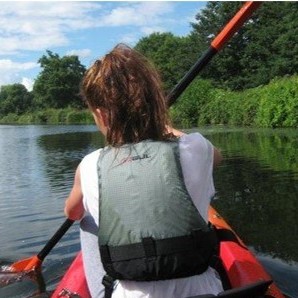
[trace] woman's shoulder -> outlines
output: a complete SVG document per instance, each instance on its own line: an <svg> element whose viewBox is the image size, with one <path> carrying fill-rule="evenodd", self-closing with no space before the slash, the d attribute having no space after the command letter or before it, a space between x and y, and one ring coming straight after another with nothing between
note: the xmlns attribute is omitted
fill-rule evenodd
<svg viewBox="0 0 298 298"><path fill-rule="evenodd" d="M99 149L94 151L84 156L81 162L81 165L92 163L96 162L103 148L101 148Z"/></svg>
<svg viewBox="0 0 298 298"><path fill-rule="evenodd" d="M207 150L213 147L210 141L204 137L201 133L197 132L194 133L186 134L180 137L180 146L183 147L190 147L199 148Z"/></svg>

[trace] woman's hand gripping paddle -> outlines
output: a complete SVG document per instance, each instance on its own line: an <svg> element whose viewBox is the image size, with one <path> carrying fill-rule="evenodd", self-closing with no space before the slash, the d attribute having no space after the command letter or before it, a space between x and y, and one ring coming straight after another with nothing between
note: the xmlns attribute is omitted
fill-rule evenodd
<svg viewBox="0 0 298 298"><path fill-rule="evenodd" d="M18 261L9 266L6 266L6 267L5 271L14 272L18 272L29 271L38 269L41 265L45 257L49 254L52 249L59 241L70 227L71 227L74 222L74 221L70 219L66 219L65 221L56 232L53 236L46 244L42 250L36 255L35 256Z"/></svg>

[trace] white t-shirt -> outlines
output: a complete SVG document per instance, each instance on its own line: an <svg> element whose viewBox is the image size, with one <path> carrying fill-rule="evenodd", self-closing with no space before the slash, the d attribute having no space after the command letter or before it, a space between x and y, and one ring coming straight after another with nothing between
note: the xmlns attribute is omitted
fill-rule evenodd
<svg viewBox="0 0 298 298"><path fill-rule="evenodd" d="M187 135L183 135L180 139L179 145L180 159L183 174L186 187L196 207L205 220L208 221L208 209L211 198L214 194L213 173L213 145L199 133L194 133ZM190 277L170 280L147 282L121 281L117 284L112 297L141 298L180 298L203 294L217 294L223 290L221 283L215 270L210 267L202 274ZM99 205L99 198L97 170L97 163L101 148L84 157L80 165L81 184L83 195L83 202L85 210L93 217L96 223L98 223ZM100 283L102 277L98 277Z"/></svg>

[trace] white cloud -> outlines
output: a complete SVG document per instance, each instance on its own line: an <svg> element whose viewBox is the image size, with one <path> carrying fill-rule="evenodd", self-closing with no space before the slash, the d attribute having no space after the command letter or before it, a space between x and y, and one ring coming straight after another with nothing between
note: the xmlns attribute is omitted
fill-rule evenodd
<svg viewBox="0 0 298 298"><path fill-rule="evenodd" d="M90 14L94 9L98 9L102 6L97 2L22 2L2 2L0 13L0 55L14 54L24 50L35 51L53 47L64 46L69 44L69 40L67 33L73 30L79 30L94 27L94 21Z"/></svg>
<svg viewBox="0 0 298 298"><path fill-rule="evenodd" d="M21 83L25 86L28 91L32 91L33 89L34 80L33 80L29 78L23 77Z"/></svg>
<svg viewBox="0 0 298 298"><path fill-rule="evenodd" d="M0 59L0 69L4 71L9 71L13 69L18 70L26 70L31 69L39 66L38 65L36 62L17 63L16 63L9 59Z"/></svg>
<svg viewBox="0 0 298 298"><path fill-rule="evenodd" d="M139 33L148 32L153 32L155 28L159 28L159 31L165 31L164 26L173 20L165 18L173 11L173 3L165 1L159 2L154 1L144 2L113 2L108 3L95 1L91 2L78 1L60 2L41 1L31 2L1 2L0 19L0 55L16 54L22 51L43 51L50 48L70 45L70 38L68 33L90 28L126 26L134 27Z"/></svg>
<svg viewBox="0 0 298 298"><path fill-rule="evenodd" d="M71 50L66 52L66 55L72 56L70 55L76 55L80 58L85 58L90 56L91 54L91 50L89 49L82 49L78 50Z"/></svg>
<svg viewBox="0 0 298 298"><path fill-rule="evenodd" d="M132 33L130 34L126 34L122 36L121 36L119 41L120 43L124 43L130 46L133 46L138 40L138 36L136 34Z"/></svg>
<svg viewBox="0 0 298 298"><path fill-rule="evenodd" d="M127 32L118 38L117 42L123 42L133 47L137 41L144 35L148 35L154 32L163 32L168 31L167 25L176 21L165 16L168 15L172 12L175 4L167 2L158 2L154 1L152 2L136 2L122 3L118 6L108 11L104 11L104 15L100 16L99 26L116 27L126 26L131 27L131 30L127 30Z"/></svg>
<svg viewBox="0 0 298 298"><path fill-rule="evenodd" d="M40 66L35 62L17 63L9 59L0 59L0 85L11 84L11 82L17 82L22 83L23 81L23 77L22 73L29 70L35 69L36 68ZM29 86L29 82L30 81L26 80L24 82Z"/></svg>
<svg viewBox="0 0 298 298"><path fill-rule="evenodd" d="M106 12L101 18L101 26L143 26L147 24L153 24L151 25L161 24L167 20L163 16L173 10L173 4L166 2L132 2L120 5L109 12Z"/></svg>
<svg viewBox="0 0 298 298"><path fill-rule="evenodd" d="M173 24L182 22L181 18L174 18L172 13L176 4L175 2L161 1L149 1L145 2L125 1L106 2L94 1L65 1L61 2L57 1L9 1L1 2L0 17L0 57L7 58L0 60L0 85L23 81L29 88L32 82L29 78L33 71L25 74L25 71L38 67L37 63L23 61L33 52L37 57L37 52L43 52L47 49L55 50L67 46L74 49L68 51L67 55L76 54L82 59L91 56L91 49L82 49L74 43L79 41L85 47L92 48L88 41L94 42L94 48L102 47L102 42L111 43L124 42L133 46L142 36L157 32L169 31ZM121 28L123 32L115 31L109 37L107 33L117 28ZM22 63L13 62L8 58L14 55L13 59ZM99 31L89 31L85 29L96 29ZM103 40L108 36L109 40ZM95 39L93 34L97 34Z"/></svg>
<svg viewBox="0 0 298 298"><path fill-rule="evenodd" d="M4 37L0 37L0 55L9 55L18 53L25 50L28 51L44 50L55 45L61 45L59 46L65 45L68 43L66 38L58 33L52 32L49 36L45 35L37 37L33 36L28 36L24 35L20 36Z"/></svg>
<svg viewBox="0 0 298 298"><path fill-rule="evenodd" d="M149 27L145 26L141 28L141 32L145 34L145 35L149 35L155 32L164 32L166 31L165 28L159 26L155 26Z"/></svg>

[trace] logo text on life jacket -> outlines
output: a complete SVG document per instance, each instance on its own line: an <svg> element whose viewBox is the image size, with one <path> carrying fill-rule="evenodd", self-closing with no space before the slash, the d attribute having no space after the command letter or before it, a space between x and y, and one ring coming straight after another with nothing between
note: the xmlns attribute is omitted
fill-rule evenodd
<svg viewBox="0 0 298 298"><path fill-rule="evenodd" d="M144 155L129 156L122 159L120 163L121 164L134 161L139 160L145 159L151 157L147 154L142 154Z"/></svg>

